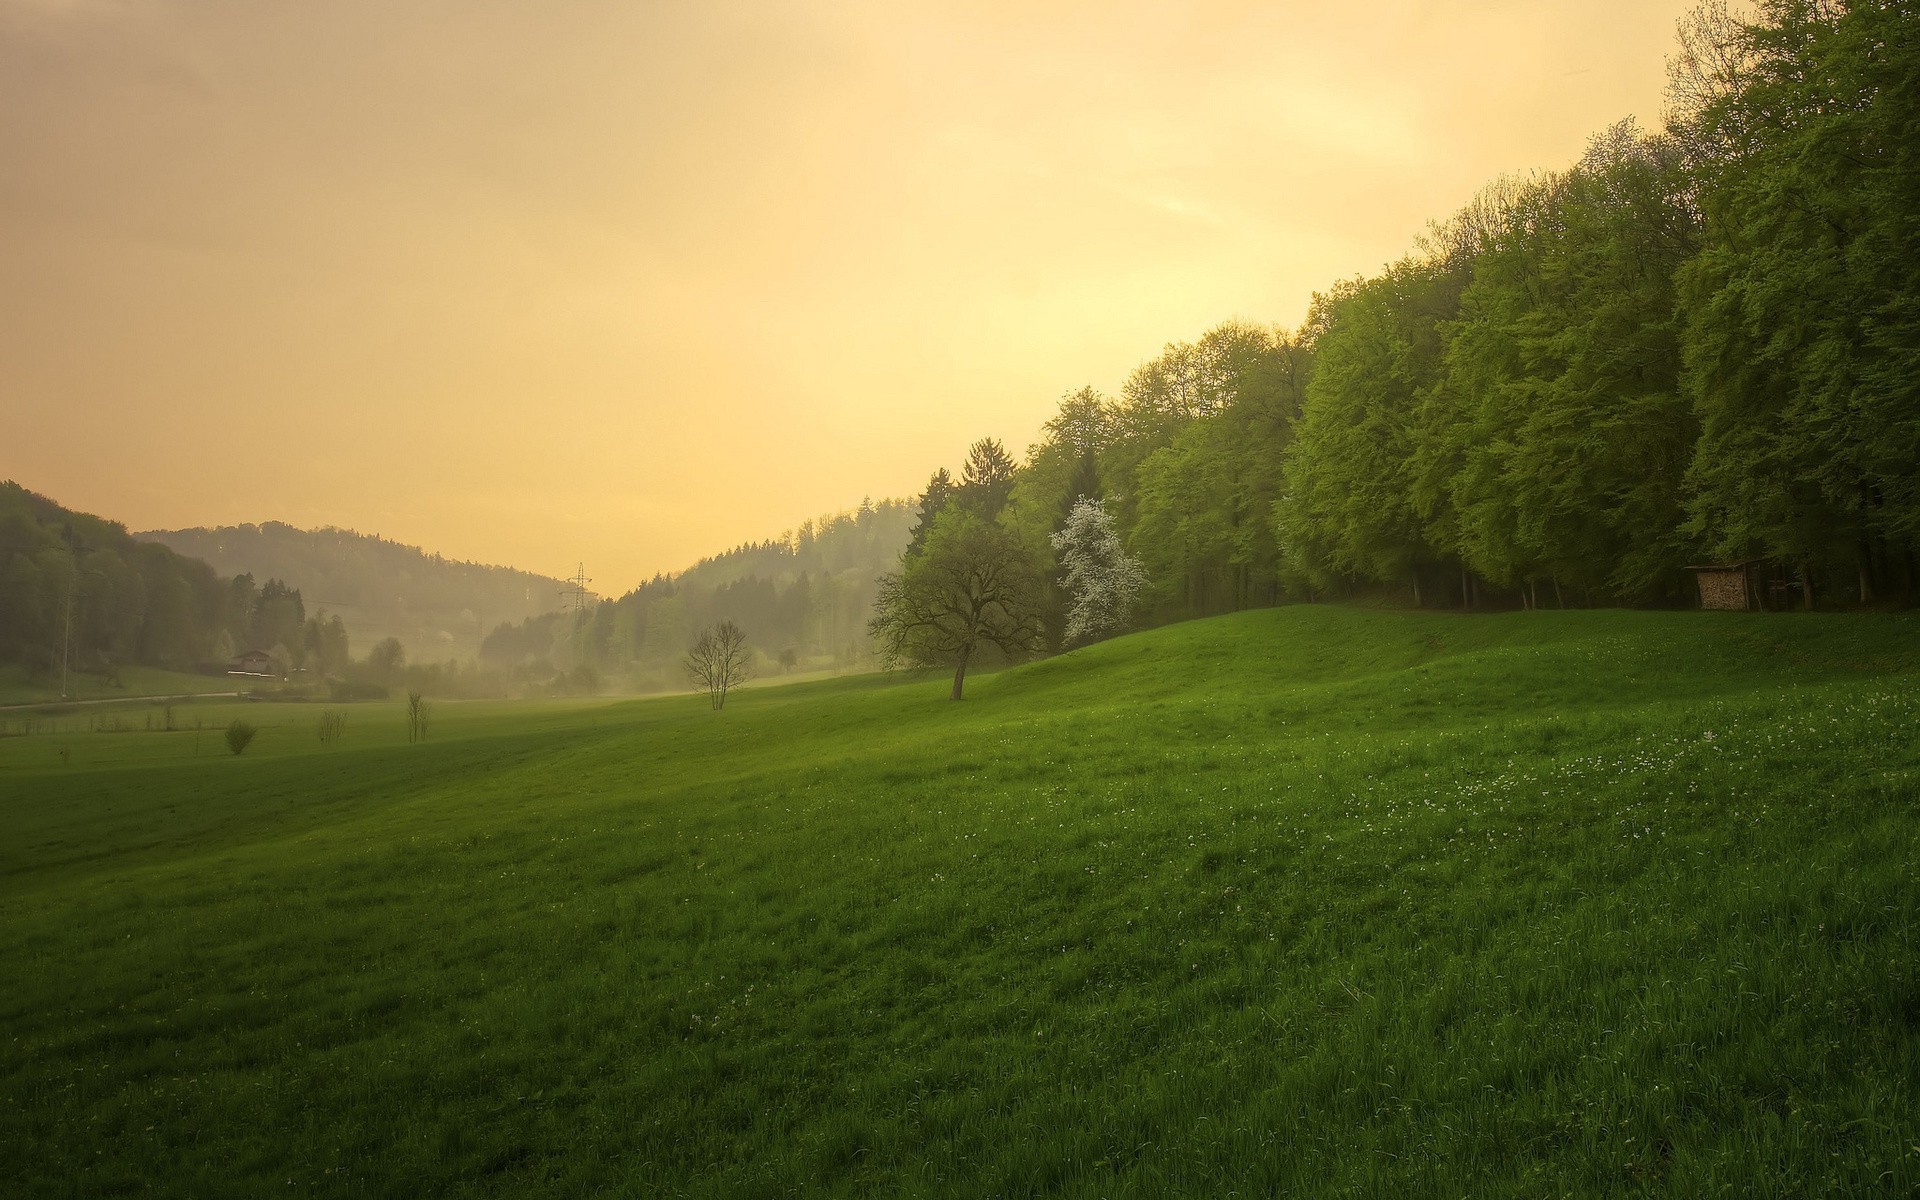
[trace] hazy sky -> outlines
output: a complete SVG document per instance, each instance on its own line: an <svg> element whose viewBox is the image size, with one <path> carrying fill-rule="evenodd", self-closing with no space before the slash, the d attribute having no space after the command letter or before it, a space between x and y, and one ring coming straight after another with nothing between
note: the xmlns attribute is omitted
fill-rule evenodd
<svg viewBox="0 0 1920 1200"><path fill-rule="evenodd" d="M1294 325L1316 288L1378 267L1497 174L1565 165L1593 132L1627 114L1656 126L1675 22L1692 0L1271 0L1267 3L679 3L296 0L0 0L0 476L137 529L269 520L354 527L450 554L566 575L580 559L605 593L864 496L911 495L981 435L1024 451L1062 392L1089 383L1111 393L1138 362L1229 317Z"/></svg>

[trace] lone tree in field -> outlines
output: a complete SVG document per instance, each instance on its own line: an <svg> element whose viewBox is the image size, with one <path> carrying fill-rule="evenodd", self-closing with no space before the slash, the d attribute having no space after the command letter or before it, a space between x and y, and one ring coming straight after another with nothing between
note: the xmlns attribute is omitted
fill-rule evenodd
<svg viewBox="0 0 1920 1200"><path fill-rule="evenodd" d="M1050 538L1065 574L1061 582L1070 600L1065 639L1069 646L1095 641L1125 629L1134 605L1146 579L1141 563L1125 553L1110 515L1100 500L1082 498L1073 505L1061 530Z"/></svg>
<svg viewBox="0 0 1920 1200"><path fill-rule="evenodd" d="M900 572L882 577L869 629L880 649L884 666L953 666L952 700L961 700L967 667L978 648L992 644L1013 658L1038 650L1045 643L1041 612L1042 583L1030 557L1012 533L964 509L952 506L936 519L920 553L907 555Z"/></svg>
<svg viewBox="0 0 1920 1200"><path fill-rule="evenodd" d="M432 706L422 692L409 690L407 715L409 743L424 741L428 735Z"/></svg>
<svg viewBox="0 0 1920 1200"><path fill-rule="evenodd" d="M723 708L729 689L749 679L751 664L744 631L730 619L708 627L702 632L683 663L694 687L706 689L713 709Z"/></svg>

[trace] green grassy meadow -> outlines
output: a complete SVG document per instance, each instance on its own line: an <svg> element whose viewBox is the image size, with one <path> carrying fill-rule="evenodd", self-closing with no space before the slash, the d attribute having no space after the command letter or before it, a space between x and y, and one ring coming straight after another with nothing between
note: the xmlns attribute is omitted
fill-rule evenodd
<svg viewBox="0 0 1920 1200"><path fill-rule="evenodd" d="M202 731L44 732L0 741L0 1189L27 1195L1080 1196L1912 1196L1920 1179L1920 620L1888 616L1582 612L1460 616L1296 607L1170 627L972 681L956 706L945 678L868 676L741 691L716 715L698 695L615 702L439 703L428 742L406 744L401 705L352 705L338 746L314 735L321 706L194 702L179 712ZM226 755L216 729L240 713L264 728L244 757Z"/></svg>
<svg viewBox="0 0 1920 1200"><path fill-rule="evenodd" d="M213 676L133 665L121 669L118 684L99 676L73 672L68 678L68 694L72 699L86 701L113 700L129 697L230 693L246 687L225 675ZM57 705L61 697L57 670L51 679L35 679L19 666L0 666L0 705Z"/></svg>

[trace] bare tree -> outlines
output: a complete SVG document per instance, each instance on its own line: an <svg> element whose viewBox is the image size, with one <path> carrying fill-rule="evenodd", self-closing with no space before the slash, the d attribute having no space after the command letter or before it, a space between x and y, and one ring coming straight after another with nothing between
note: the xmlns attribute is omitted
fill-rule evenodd
<svg viewBox="0 0 1920 1200"><path fill-rule="evenodd" d="M704 629L683 663L693 687L707 690L712 709L719 710L724 706L728 690L750 678L751 662L744 631L730 619Z"/></svg>
<svg viewBox="0 0 1920 1200"><path fill-rule="evenodd" d="M427 738L432 706L420 691L409 691L408 696L408 737L410 742L423 741Z"/></svg>

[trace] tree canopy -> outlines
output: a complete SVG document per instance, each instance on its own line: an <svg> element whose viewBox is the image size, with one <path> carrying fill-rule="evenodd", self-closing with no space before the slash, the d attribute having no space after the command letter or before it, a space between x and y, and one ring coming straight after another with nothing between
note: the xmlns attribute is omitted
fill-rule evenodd
<svg viewBox="0 0 1920 1200"><path fill-rule="evenodd" d="M961 700L967 668L981 649L991 647L1014 659L1043 648L1042 581L1028 552L1012 532L956 505L937 518L920 552L906 556L899 571L882 578L869 627L885 664L953 668L952 699Z"/></svg>

